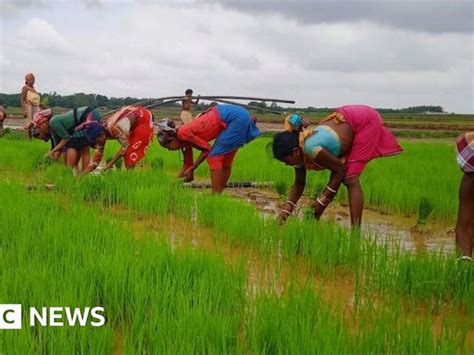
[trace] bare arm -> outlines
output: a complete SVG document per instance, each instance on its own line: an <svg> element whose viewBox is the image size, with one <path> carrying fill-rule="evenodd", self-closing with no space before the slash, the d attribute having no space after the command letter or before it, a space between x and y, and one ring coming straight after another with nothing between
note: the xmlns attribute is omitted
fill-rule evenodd
<svg viewBox="0 0 474 355"><path fill-rule="evenodd" d="M294 183L292 187L288 196L287 202L285 204L283 209L277 218L280 222L284 222L293 211L296 204L301 197L304 191L306 182L306 168L295 168L295 178Z"/></svg>
<svg viewBox="0 0 474 355"><path fill-rule="evenodd" d="M328 184L325 189L322 193L316 200L313 205L315 209L314 214L316 218L320 217L328 205L335 197L339 188L343 181L346 173L346 168L344 164L337 158L326 150L327 149L322 149L318 154L314 160L319 165L331 171L330 178Z"/></svg>
<svg viewBox="0 0 474 355"><path fill-rule="evenodd" d="M107 164L105 169L107 170L113 167L116 162L124 156L128 148L128 146L124 146L126 147L121 147L112 159Z"/></svg>
<svg viewBox="0 0 474 355"><path fill-rule="evenodd" d="M191 173L200 166L201 163L208 157L209 151L210 150L202 150L199 156L193 164L185 173L185 175L187 175Z"/></svg>
<svg viewBox="0 0 474 355"><path fill-rule="evenodd" d="M26 103L27 93L28 89L25 87L23 87L21 93L21 108L22 106L24 116L26 117Z"/></svg>
<svg viewBox="0 0 474 355"><path fill-rule="evenodd" d="M95 153L90 162L88 166L83 172L83 174L86 174L91 172L95 170L99 165L102 160L105 149L105 144L103 145L97 145L95 148Z"/></svg>
<svg viewBox="0 0 474 355"><path fill-rule="evenodd" d="M61 154L57 154L61 152L63 147L66 145L69 140L70 139L61 139L61 140L49 153L49 154L55 161L60 155Z"/></svg>

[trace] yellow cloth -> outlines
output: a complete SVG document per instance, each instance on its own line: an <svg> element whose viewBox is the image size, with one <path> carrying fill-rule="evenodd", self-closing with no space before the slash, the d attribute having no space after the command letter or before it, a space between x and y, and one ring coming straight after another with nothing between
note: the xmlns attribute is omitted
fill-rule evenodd
<svg viewBox="0 0 474 355"><path fill-rule="evenodd" d="M25 107L26 112L27 116L27 123L32 122L32 121L35 115L39 110L39 106L35 106L28 103L27 103Z"/></svg>
<svg viewBox="0 0 474 355"><path fill-rule="evenodd" d="M184 109L181 113L180 117L183 124L189 123L189 122L193 121L193 117L191 111L185 110Z"/></svg>
<svg viewBox="0 0 474 355"><path fill-rule="evenodd" d="M27 92L26 98L26 102L33 106L39 106L40 104L40 95L35 91L29 89Z"/></svg>

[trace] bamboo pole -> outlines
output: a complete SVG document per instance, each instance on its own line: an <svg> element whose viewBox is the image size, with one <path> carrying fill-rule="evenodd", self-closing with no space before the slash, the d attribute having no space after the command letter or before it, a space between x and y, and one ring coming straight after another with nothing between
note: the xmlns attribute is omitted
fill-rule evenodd
<svg viewBox="0 0 474 355"><path fill-rule="evenodd" d="M126 106L142 106L148 103L152 103L158 100L156 99L150 99L146 100L140 101ZM123 106L122 106L118 108L104 113L103 116L107 116L115 113L121 109L122 109Z"/></svg>
<svg viewBox="0 0 474 355"><path fill-rule="evenodd" d="M156 99L156 101L161 100L171 100L176 99L180 100L189 99L227 99L240 100L263 101L268 101L284 103L295 104L294 100L281 99L267 98L252 97L236 96L229 96L209 95L203 96L176 96L160 97Z"/></svg>
<svg viewBox="0 0 474 355"><path fill-rule="evenodd" d="M277 111L266 108L263 108L256 106L240 103L227 100L219 99L203 99L203 100L220 102L225 103L232 104L252 109L259 110L276 114L280 115L284 113L284 112ZM164 105L170 103L181 101L181 99L172 99L174 100L169 100L165 102L161 102L152 104L145 106L143 106L147 109L149 109Z"/></svg>
<svg viewBox="0 0 474 355"><path fill-rule="evenodd" d="M235 104L238 105L254 109L257 109L277 114L281 114L281 112L265 108L262 108L250 105L237 103L236 102L226 101L226 99L241 100L264 101L262 102L268 101L293 104L296 102L293 100L280 99L266 98L250 97L236 96L217 96L207 95L205 96L175 96L161 97L154 99L150 99L131 104L131 106L143 106L146 108L151 108L160 106L169 103L181 101L185 99L198 99L212 101ZM103 114L104 116L108 116L120 110L121 107L114 110L109 111ZM150 102L152 103L148 105L144 105Z"/></svg>

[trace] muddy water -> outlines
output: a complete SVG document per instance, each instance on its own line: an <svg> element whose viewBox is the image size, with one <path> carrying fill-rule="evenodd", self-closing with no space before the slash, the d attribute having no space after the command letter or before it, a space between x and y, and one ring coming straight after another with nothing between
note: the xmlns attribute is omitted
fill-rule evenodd
<svg viewBox="0 0 474 355"><path fill-rule="evenodd" d="M454 250L454 224L448 222L435 220L428 220L427 231L423 233L417 232L413 228L416 224L416 216L407 216L382 213L376 210L365 208L363 217L362 230L364 234L373 236L382 243L390 240L399 243L401 247L407 250L413 250L421 253L430 250L438 250L442 249L447 252ZM242 199L255 205L262 213L265 218L274 218L279 214L281 201L276 193L267 189L229 189L225 191L228 195ZM349 229L350 225L349 209L348 206L342 206L336 203L332 203L328 208L323 215L322 220L331 221L335 222ZM306 198L302 198L295 214L302 218L304 208L309 207L312 202Z"/></svg>
<svg viewBox="0 0 474 355"><path fill-rule="evenodd" d="M233 242L230 244L219 235L211 228L205 228L197 224L172 215L165 217L159 217L147 215L137 215L122 207L114 207L107 210L122 220L125 226L138 238L150 233L158 239L165 240L175 249L182 249L190 247L195 250L201 250L222 255L225 261L234 266L241 265L245 267L247 278L247 292L249 296L255 296L259 294L269 292L279 295L284 294L290 283L299 289L310 281L326 301L330 301L350 310L354 302L355 292L355 280L353 275L347 272L336 272L327 276L322 276L311 271L309 266L303 259L298 257L291 261L286 260L280 254L264 255L253 249Z"/></svg>
<svg viewBox="0 0 474 355"><path fill-rule="evenodd" d="M195 221L191 221L171 215L164 217L160 217L140 214L123 207L117 206L106 209L106 213L110 213L122 221L127 229L138 239L150 237L166 241L175 249L181 249L190 247L194 250L221 254L226 263L234 266L243 265L247 276L247 294L251 299L260 294L269 292L278 296L285 295L292 286L299 289L311 282L316 292L321 296L323 300L335 307L334 311L341 312L346 324L354 334L360 325L357 320L356 291L356 283L354 275L349 272L337 271L324 276L314 273L301 257L290 261L285 259L280 254L264 255L251 248L234 243L230 244L212 228L206 228L199 225ZM406 317L419 321L429 317L433 323L432 331L435 336L440 337L446 314L458 313L456 309L450 309L448 304L442 313L433 314L429 309L410 310ZM374 293L367 294L363 289L359 289L358 302L359 306L370 303L370 309L376 309L380 307L389 307L386 300ZM459 324L469 325L469 332L466 337L469 349L474 341L474 328L471 323L459 318ZM120 354L123 350L123 335L120 331L114 342L114 354ZM257 201L254 196L250 200Z"/></svg>

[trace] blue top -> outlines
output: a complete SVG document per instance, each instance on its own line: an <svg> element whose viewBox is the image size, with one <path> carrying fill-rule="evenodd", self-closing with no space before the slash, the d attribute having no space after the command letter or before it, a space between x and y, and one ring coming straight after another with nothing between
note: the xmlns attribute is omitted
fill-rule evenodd
<svg viewBox="0 0 474 355"><path fill-rule="evenodd" d="M227 126L219 135L216 139L208 156L214 156L226 154L239 148L261 134L250 114L246 109L240 106L227 104L220 105L216 105L221 119Z"/></svg>
<svg viewBox="0 0 474 355"><path fill-rule="evenodd" d="M339 138L336 133L333 129L327 126L319 126L314 129L314 133L304 141L304 153L311 158L315 158L317 155L323 148L327 150L336 157L339 157L341 150L341 144Z"/></svg>

